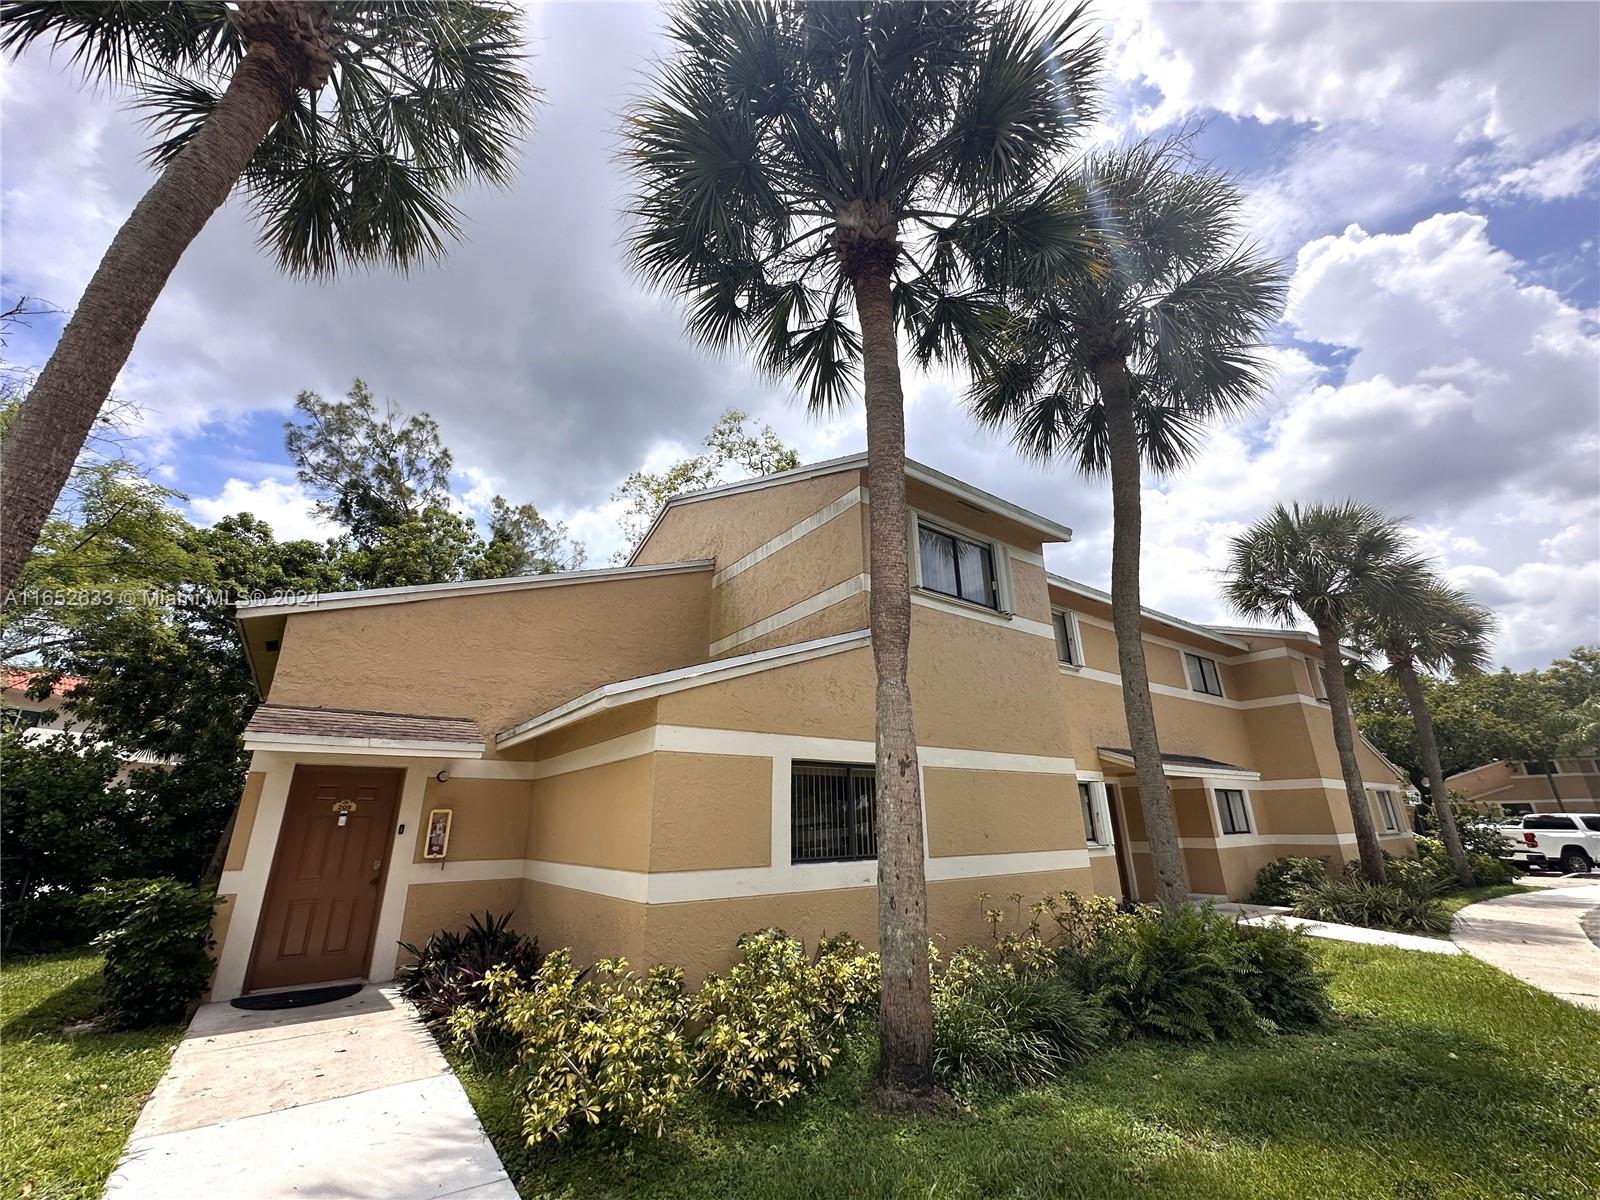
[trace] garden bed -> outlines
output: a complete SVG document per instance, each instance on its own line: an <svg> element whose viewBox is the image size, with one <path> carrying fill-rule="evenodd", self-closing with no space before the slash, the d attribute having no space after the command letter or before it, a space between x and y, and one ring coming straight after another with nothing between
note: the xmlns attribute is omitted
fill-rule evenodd
<svg viewBox="0 0 1600 1200"><path fill-rule="evenodd" d="M1528 1196L1588 1198L1600 1193L1600 1015L1578 1010L1465 956L1444 959L1382 948L1319 944L1315 954L1332 975L1337 1018L1327 1028L1245 1044L1183 1046L1141 1041L1097 1058L1056 1083L975 1104L947 1118L910 1122L873 1115L860 1103L871 1069L871 1038L856 1038L842 1063L813 1090L782 1109L753 1112L712 1095L696 1094L681 1108L661 1138L637 1137L609 1146L591 1141L535 1151L522 1146L514 1082L452 1054L462 1081L525 1200L561 1197L910 1197L1161 1196L1204 1197Z"/></svg>

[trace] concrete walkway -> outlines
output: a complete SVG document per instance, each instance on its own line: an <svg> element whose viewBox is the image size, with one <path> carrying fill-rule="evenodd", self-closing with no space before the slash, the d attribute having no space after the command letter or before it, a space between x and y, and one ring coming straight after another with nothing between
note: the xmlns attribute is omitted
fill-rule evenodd
<svg viewBox="0 0 1600 1200"><path fill-rule="evenodd" d="M1286 907L1237 903L1216 904L1217 911L1234 915L1245 925L1263 925L1276 923L1298 927L1310 936L1370 945L1378 945L1448 955L1461 953L1461 949L1449 940L1376 929L1323 922L1293 916Z"/></svg>
<svg viewBox="0 0 1600 1200"><path fill-rule="evenodd" d="M412 1009L390 989L369 987L347 1000L296 1010L250 1012L212 1003L198 1010L165 1075L146 1104L106 1191L108 1200L440 1200L517 1200L517 1195L460 1085Z"/></svg>
<svg viewBox="0 0 1600 1200"><path fill-rule="evenodd" d="M1457 913L1451 936L1465 951L1529 983L1578 1005L1600 1010L1600 948L1585 932L1585 920L1594 925L1593 914L1600 910L1600 883L1584 882L1573 885L1553 886L1534 892L1506 896L1465 907Z"/></svg>

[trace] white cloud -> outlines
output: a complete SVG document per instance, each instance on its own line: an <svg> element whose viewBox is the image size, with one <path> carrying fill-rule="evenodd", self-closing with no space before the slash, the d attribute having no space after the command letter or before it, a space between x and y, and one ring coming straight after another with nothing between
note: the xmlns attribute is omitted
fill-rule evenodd
<svg viewBox="0 0 1600 1200"><path fill-rule="evenodd" d="M1502 201L1519 198L1549 201L1574 198L1582 194L1591 184L1600 166L1600 138L1578 143L1545 156L1527 165L1501 172L1493 180L1472 186L1466 193L1469 199Z"/></svg>
<svg viewBox="0 0 1600 1200"><path fill-rule="evenodd" d="M314 510L314 503L297 483L284 483L270 477L252 482L231 477L215 496L193 498L188 505L196 521L208 525L230 515L247 512L270 525L276 540L283 541L306 539L320 541L343 532L339 526L318 515Z"/></svg>

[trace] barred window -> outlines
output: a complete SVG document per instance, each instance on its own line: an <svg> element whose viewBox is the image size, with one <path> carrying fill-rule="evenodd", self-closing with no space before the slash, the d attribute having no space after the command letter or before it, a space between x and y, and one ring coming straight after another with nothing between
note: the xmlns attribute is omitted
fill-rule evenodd
<svg viewBox="0 0 1600 1200"><path fill-rule="evenodd" d="M875 831L875 769L871 766L806 762L795 762L791 771L791 861L797 863L873 860L877 855Z"/></svg>
<svg viewBox="0 0 1600 1200"><path fill-rule="evenodd" d="M1234 789L1217 789L1216 798L1222 834L1246 834L1251 832L1248 813L1243 791Z"/></svg>

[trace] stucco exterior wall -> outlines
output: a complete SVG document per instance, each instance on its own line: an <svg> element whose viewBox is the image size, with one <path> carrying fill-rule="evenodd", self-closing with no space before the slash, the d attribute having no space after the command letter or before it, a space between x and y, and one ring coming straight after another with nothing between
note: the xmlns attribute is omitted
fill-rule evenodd
<svg viewBox="0 0 1600 1200"><path fill-rule="evenodd" d="M528 820L525 857L530 860L642 872L650 869L651 817L656 755L646 754L533 781Z"/></svg>
<svg viewBox="0 0 1600 1200"><path fill-rule="evenodd" d="M609 682L685 666L706 659L710 571L693 571L641 578L624 577L556 587L434 598L413 603L298 612L289 616L269 699L276 703L469 717L477 721L491 747L493 733Z"/></svg>
<svg viewBox="0 0 1600 1200"><path fill-rule="evenodd" d="M717 560L719 570L806 519L863 482L864 472L852 470L669 506L632 559L636 564L658 564L707 558Z"/></svg>

